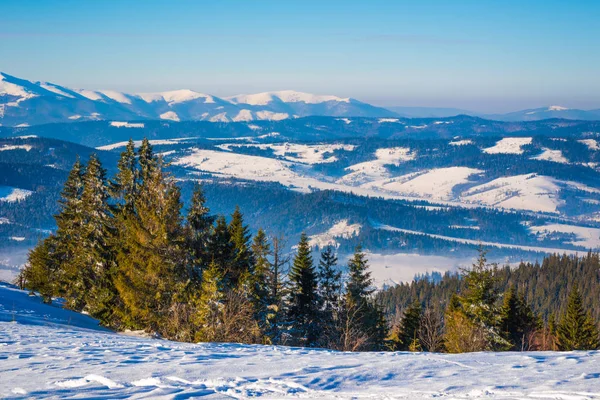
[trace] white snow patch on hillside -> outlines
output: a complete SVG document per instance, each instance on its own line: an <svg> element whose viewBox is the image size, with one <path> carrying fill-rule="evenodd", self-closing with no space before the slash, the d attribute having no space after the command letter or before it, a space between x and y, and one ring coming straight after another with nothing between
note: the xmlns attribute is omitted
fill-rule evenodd
<svg viewBox="0 0 600 400"><path fill-rule="evenodd" d="M187 138L182 138L180 139L167 139L149 140L149 143L154 146L155 145L168 145L181 143L183 141ZM118 148L127 146L128 141L122 141L124 142L119 142L107 145L96 147L97 150L102 150L106 151L113 150ZM142 140L138 140L134 142L135 147L139 147L143 142Z"/></svg>
<svg viewBox="0 0 600 400"><path fill-rule="evenodd" d="M468 139L466 139L464 140L452 141L448 143L453 146L458 146L469 145L473 144L472 140Z"/></svg>
<svg viewBox="0 0 600 400"><path fill-rule="evenodd" d="M215 103L214 99L212 96L205 94L186 89L181 89L183 90L178 90L154 93L140 93L135 95L144 101L148 103L159 101L164 101L171 105L181 103L198 99L203 98L205 104L210 104Z"/></svg>
<svg viewBox="0 0 600 400"><path fill-rule="evenodd" d="M170 120L174 121L179 122L180 120L179 116L173 111L167 111L167 112L160 114L160 118L164 120Z"/></svg>
<svg viewBox="0 0 600 400"><path fill-rule="evenodd" d="M453 192L454 187L460 184L469 183L469 179L472 175L482 173L482 170L464 167L449 167L426 170L376 182L367 183L362 187L377 188L390 193L408 196L431 199L444 200L450 200L454 197Z"/></svg>
<svg viewBox="0 0 600 400"><path fill-rule="evenodd" d="M31 126L27 123L23 123L16 125L16 127L27 127Z"/></svg>
<svg viewBox="0 0 600 400"><path fill-rule="evenodd" d="M529 227L529 230L537 234L540 240L552 235L552 233L562 233L573 234L577 237L575 240L568 242L574 245L586 247L584 248L594 250L600 248L600 229L596 228L585 227L563 224L549 224L541 226L533 226Z"/></svg>
<svg viewBox="0 0 600 400"><path fill-rule="evenodd" d="M222 112L211 117L209 119L210 122L230 122L226 112Z"/></svg>
<svg viewBox="0 0 600 400"><path fill-rule="evenodd" d="M0 72L0 95L8 95L18 97L16 100L5 104L7 106L18 106L18 103L31 98L37 97L37 95L30 92L25 88L16 84L11 83L5 80L3 75Z"/></svg>
<svg viewBox="0 0 600 400"><path fill-rule="evenodd" d="M385 164L392 164L397 166L404 162L410 161L416 158L416 152L411 152L410 148L402 147L393 147L391 148L381 148L376 150L375 155L379 161Z"/></svg>
<svg viewBox="0 0 600 400"><path fill-rule="evenodd" d="M551 106L549 106L547 110L550 111L562 111L569 110L569 108L561 106L555 105Z"/></svg>
<svg viewBox="0 0 600 400"><path fill-rule="evenodd" d="M494 146L489 148L483 149L483 152L490 154L521 154L525 151L521 148L526 145L531 144L533 138L529 137L518 137L516 138L504 138L497 142Z"/></svg>
<svg viewBox="0 0 600 400"><path fill-rule="evenodd" d="M339 247L339 243L335 240L338 238L348 239L358 235L362 227L360 224L349 224L347 219L338 222L325 232L315 235L309 236L309 243L311 247L316 247L323 249L328 246Z"/></svg>
<svg viewBox="0 0 600 400"><path fill-rule="evenodd" d="M25 237L21 237L13 236L9 238L10 240L14 241L21 242L25 240Z"/></svg>
<svg viewBox="0 0 600 400"><path fill-rule="evenodd" d="M135 128L144 128L144 123L134 123L126 122L112 121L111 123L110 121L110 126L116 127Z"/></svg>
<svg viewBox="0 0 600 400"><path fill-rule="evenodd" d="M593 151L597 151L600 150L600 146L597 141L598 140L592 139L584 139L582 140L578 140L578 142L579 142L586 145L589 149Z"/></svg>
<svg viewBox="0 0 600 400"><path fill-rule="evenodd" d="M120 92L108 90L106 91L100 91L103 95L111 99L120 103L129 104L131 104L131 99L125 94Z"/></svg>
<svg viewBox="0 0 600 400"><path fill-rule="evenodd" d="M72 90L87 98L94 101L102 100L103 99L102 95L98 92L90 90L82 89L76 89Z"/></svg>
<svg viewBox="0 0 600 400"><path fill-rule="evenodd" d="M352 121L348 118L339 118L336 120L344 122L346 124L350 124Z"/></svg>
<svg viewBox="0 0 600 400"><path fill-rule="evenodd" d="M32 148L32 146L30 145L9 145L5 144L5 145L0 146L0 152L3 151L18 150L20 149L25 150L29 152Z"/></svg>
<svg viewBox="0 0 600 400"><path fill-rule="evenodd" d="M7 202L14 202L22 200L30 196L33 192L29 190L22 189L8 186L0 186L0 201Z"/></svg>
<svg viewBox="0 0 600 400"><path fill-rule="evenodd" d="M380 123L395 123L399 122L399 119L395 118L379 118L378 121Z"/></svg>
<svg viewBox="0 0 600 400"><path fill-rule="evenodd" d="M358 353L276 346L217 343L180 343L148 338L122 335L100 330L96 321L87 316L59 308L58 304L48 305L22 291L0 284L0 351L0 398L227 398L242 399L258 397L268 399L298 398L339 399L484 399L600 399L600 379L596 372L600 359L599 352L488 352L456 354L393 352L366 352Z"/></svg>
<svg viewBox="0 0 600 400"><path fill-rule="evenodd" d="M74 98L74 96L63 91L53 85L49 83L41 83L38 85L44 89L59 95L63 97Z"/></svg>
<svg viewBox="0 0 600 400"><path fill-rule="evenodd" d="M307 104L317 104L332 101L350 103L350 98L341 98L336 96L326 95L317 95L308 93L298 92L290 90L285 90L283 91L266 92L255 94L245 95L239 95L227 98L225 99L235 104L266 105L276 100L279 100L285 103L303 102Z"/></svg>
<svg viewBox="0 0 600 400"><path fill-rule="evenodd" d="M82 118L82 116L77 114L75 115L69 116L68 119L71 120L77 120L81 118Z"/></svg>
<svg viewBox="0 0 600 400"><path fill-rule="evenodd" d="M568 161L563 155L561 150L554 150L546 148L543 148L543 152L540 154L536 156L532 157L532 159L537 160L548 161L560 163L568 163Z"/></svg>
<svg viewBox="0 0 600 400"><path fill-rule="evenodd" d="M332 155L326 158L325 155L337 150L351 151L355 149L354 145L335 144L319 145L308 145L292 143L284 143L280 144L229 144L224 146L227 151L234 147L255 147L262 150L271 149L274 155L278 156L290 161L308 164L328 163L337 161L336 157Z"/></svg>
<svg viewBox="0 0 600 400"><path fill-rule="evenodd" d="M557 208L565 202L559 198L560 187L554 179L544 176L539 176L535 174L526 174L514 176L498 178L487 183L473 187L465 192L462 193L461 197L463 201L477 203L502 208L526 210L555 213L557 212Z"/></svg>
<svg viewBox="0 0 600 400"><path fill-rule="evenodd" d="M236 116L231 119L236 122L247 121L252 121L254 118L251 111L246 109L244 109L239 111L239 112Z"/></svg>
<svg viewBox="0 0 600 400"><path fill-rule="evenodd" d="M287 119L289 118L289 114L285 113L278 113L270 111L262 110L264 111L260 111L256 112L256 115L259 120L271 120L275 121Z"/></svg>

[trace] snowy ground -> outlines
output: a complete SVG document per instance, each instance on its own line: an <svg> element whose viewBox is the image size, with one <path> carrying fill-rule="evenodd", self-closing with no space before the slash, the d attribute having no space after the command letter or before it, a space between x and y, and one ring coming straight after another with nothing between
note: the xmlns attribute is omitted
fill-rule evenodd
<svg viewBox="0 0 600 400"><path fill-rule="evenodd" d="M449 399L600 399L600 352L540 353L481 353L454 355L418 353L350 353L269 346L226 344L185 344L153 339L120 335L100 330L89 317L68 312L55 306L45 306L23 292L0 285L0 322L0 337L0 397L5 398L216 398L246 398L253 397L276 398L365 399L427 399L443 397Z"/></svg>

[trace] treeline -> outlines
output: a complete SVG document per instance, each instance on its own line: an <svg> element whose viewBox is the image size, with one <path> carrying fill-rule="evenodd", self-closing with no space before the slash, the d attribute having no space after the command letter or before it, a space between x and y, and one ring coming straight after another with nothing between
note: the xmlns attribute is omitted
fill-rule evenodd
<svg viewBox="0 0 600 400"><path fill-rule="evenodd" d="M294 255L289 255L281 237L270 238L260 229L253 238L238 207L228 223L224 216L211 216L200 185L195 190L184 218L180 190L173 177L166 173L162 158L153 152L148 140L144 140L137 152L131 140L118 161L118 173L109 181L98 158L92 155L86 165L75 163L62 190L56 232L42 241L31 251L28 263L19 278L19 284L41 294L46 302L55 297L64 297L66 307L98 318L102 324L117 330L144 330L172 340L262 343L328 347L343 350L375 350L384 348L387 328L383 313L373 300L372 282L364 254L358 248L348 264L348 275L342 278L333 249L326 249L315 266L307 235L302 235Z"/></svg>
<svg viewBox="0 0 600 400"><path fill-rule="evenodd" d="M396 343L400 343L400 349L457 352L483 351L586 350L598 349L600 342L596 320L588 310L592 309L598 312L598 291L599 255L590 253L582 258L556 255L545 258L542 265L522 264L512 271L510 267L499 268L496 264L488 264L483 249L477 261L471 268L461 270L460 274L445 274L442 279L430 280L422 277L408 284L402 284L378 293L378 300L385 308L390 319L395 321L394 338Z"/></svg>

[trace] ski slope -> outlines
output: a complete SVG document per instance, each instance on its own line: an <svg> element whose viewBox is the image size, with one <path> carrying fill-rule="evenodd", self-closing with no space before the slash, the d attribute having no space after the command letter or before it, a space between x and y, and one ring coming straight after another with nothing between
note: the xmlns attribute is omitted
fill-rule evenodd
<svg viewBox="0 0 600 400"><path fill-rule="evenodd" d="M526 399L600 399L599 352L478 353L454 355L421 353L387 352L356 353L273 346L208 343L202 344L189 344L117 334L100 330L85 316L76 317L69 312L53 306L44 305L24 292L0 284L0 397L15 399L38 398L190 398L237 399L256 397L271 399L294 398L343 399Z"/></svg>

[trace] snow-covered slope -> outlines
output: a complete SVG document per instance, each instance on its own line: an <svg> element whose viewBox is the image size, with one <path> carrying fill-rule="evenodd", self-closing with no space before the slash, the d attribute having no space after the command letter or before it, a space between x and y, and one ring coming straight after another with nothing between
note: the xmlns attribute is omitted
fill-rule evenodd
<svg viewBox="0 0 600 400"><path fill-rule="evenodd" d="M39 303L39 299L28 297L26 293L0 284L0 353L0 397L15 399L38 398L194 398L235 399L249 398L390 399L394 398L417 399L449 398L458 399L600 399L600 377L595 371L600 359L599 352L475 353L458 355L396 352L358 353L270 346L208 343L190 344L116 334L100 330L89 317Z"/></svg>

